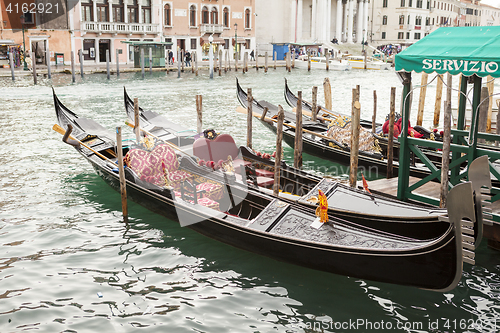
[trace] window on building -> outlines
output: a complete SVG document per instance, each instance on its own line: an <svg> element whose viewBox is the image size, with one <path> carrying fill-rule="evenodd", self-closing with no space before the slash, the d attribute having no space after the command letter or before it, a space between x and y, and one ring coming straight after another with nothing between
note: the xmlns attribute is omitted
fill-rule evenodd
<svg viewBox="0 0 500 333"><path fill-rule="evenodd" d="M404 32L398 32L398 39L404 39Z"/></svg>
<svg viewBox="0 0 500 333"><path fill-rule="evenodd" d="M387 25L387 15L384 15L382 19L382 25Z"/></svg>
<svg viewBox="0 0 500 333"><path fill-rule="evenodd" d="M165 45L165 49L171 50L172 48L172 44L168 45ZM172 38L165 38L165 42L170 42L170 43L172 42Z"/></svg>
<svg viewBox="0 0 500 333"><path fill-rule="evenodd" d="M410 32L406 32L406 39L410 39Z"/></svg>
<svg viewBox="0 0 500 333"><path fill-rule="evenodd" d="M203 6L205 7L202 7L202 22L200 23L205 24L209 24L209 12L207 6Z"/></svg>
<svg viewBox="0 0 500 333"><path fill-rule="evenodd" d="M218 24L218 11L216 7L213 7L211 12L210 19L210 23L213 24Z"/></svg>
<svg viewBox="0 0 500 333"><path fill-rule="evenodd" d="M399 23L400 25L404 25L404 15L400 15L399 18Z"/></svg>
<svg viewBox="0 0 500 333"><path fill-rule="evenodd" d="M109 6L107 0L98 0L97 2L96 0L97 20L99 22L109 22L109 15L108 17Z"/></svg>
<svg viewBox="0 0 500 333"><path fill-rule="evenodd" d="M148 24L152 23L151 18L151 0L142 0L142 23L148 23Z"/></svg>
<svg viewBox="0 0 500 333"><path fill-rule="evenodd" d="M401 0L400 7L404 7L405 5L405 0Z"/></svg>
<svg viewBox="0 0 500 333"><path fill-rule="evenodd" d="M124 7L123 0L121 0L117 2L119 3L113 3L112 7L113 11L113 21L116 22L124 22L124 18L123 13Z"/></svg>
<svg viewBox="0 0 500 333"><path fill-rule="evenodd" d="M81 5L82 11L82 21L94 21L93 16L93 1L91 0L84 0L86 1L82 1Z"/></svg>
<svg viewBox="0 0 500 333"><path fill-rule="evenodd" d="M381 39L386 39L386 32L382 32L381 37Z"/></svg>
<svg viewBox="0 0 500 333"><path fill-rule="evenodd" d="M383 7L386 8L388 7L388 0L383 0Z"/></svg>
<svg viewBox="0 0 500 333"><path fill-rule="evenodd" d="M415 21L415 25L417 26L421 26L422 22L422 17L420 16L416 16Z"/></svg>
<svg viewBox="0 0 500 333"><path fill-rule="evenodd" d="M251 47L251 41L250 39L246 39L245 42L245 47L246 49L250 49Z"/></svg>
<svg viewBox="0 0 500 333"><path fill-rule="evenodd" d="M224 39L224 49L227 49L225 50L229 49L229 39Z"/></svg>
<svg viewBox="0 0 500 333"><path fill-rule="evenodd" d="M419 40L421 35L421 33L420 32L416 32L414 35L414 38L415 40Z"/></svg>
<svg viewBox="0 0 500 333"><path fill-rule="evenodd" d="M430 9L430 0L428 0L427 3L427 7L425 8Z"/></svg>
<svg viewBox="0 0 500 333"><path fill-rule="evenodd" d="M132 0L128 6L127 5L128 21L130 23L138 23L138 7L137 0Z"/></svg>
<svg viewBox="0 0 500 333"><path fill-rule="evenodd" d="M408 5L408 7L412 7L412 1L414 0L409 0Z"/></svg>
<svg viewBox="0 0 500 333"><path fill-rule="evenodd" d="M408 15L407 22L409 25L411 21L410 20L410 15Z"/></svg>
<svg viewBox="0 0 500 333"><path fill-rule="evenodd" d="M228 28L230 23L229 18L229 11L228 7L225 7L223 11L223 26L227 28Z"/></svg>
<svg viewBox="0 0 500 333"><path fill-rule="evenodd" d="M423 6L423 0L417 0L416 5L417 8L422 8Z"/></svg>
<svg viewBox="0 0 500 333"><path fill-rule="evenodd" d="M196 50L197 46L197 39L195 38L191 38L190 42L191 44L191 50Z"/></svg>
<svg viewBox="0 0 500 333"><path fill-rule="evenodd" d="M190 19L189 24L190 22L190 27L195 27L196 25L196 7L193 5L191 5L190 8Z"/></svg>
<svg viewBox="0 0 500 333"><path fill-rule="evenodd" d="M430 24L430 18L428 17L426 17L426 26L429 26Z"/></svg>
<svg viewBox="0 0 500 333"><path fill-rule="evenodd" d="M247 8L245 11L245 29L250 29L251 25L251 16L250 9Z"/></svg>
<svg viewBox="0 0 500 333"><path fill-rule="evenodd" d="M166 26L170 26L172 25L171 10L171 5L167 3L164 7L164 25Z"/></svg>

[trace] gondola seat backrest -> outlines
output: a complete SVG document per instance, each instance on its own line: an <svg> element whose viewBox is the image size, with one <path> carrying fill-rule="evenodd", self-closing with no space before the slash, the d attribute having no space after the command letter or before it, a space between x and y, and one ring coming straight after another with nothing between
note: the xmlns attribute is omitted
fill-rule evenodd
<svg viewBox="0 0 500 333"><path fill-rule="evenodd" d="M219 134L213 141L205 138L201 138L195 141L193 145L193 152L196 157L206 161L213 161L217 164L219 160L226 161L230 155L236 172L239 172L239 167L244 164L251 164L238 158L239 153L239 149L231 135L227 134Z"/></svg>
<svg viewBox="0 0 500 333"><path fill-rule="evenodd" d="M179 162L173 149L166 144L160 144L154 148L151 152L141 149L132 149L126 154L125 159L126 165L138 174L142 179L146 178L155 180L151 182L156 183L160 181L163 174L162 161L172 183L184 180L192 176L188 173L179 169Z"/></svg>

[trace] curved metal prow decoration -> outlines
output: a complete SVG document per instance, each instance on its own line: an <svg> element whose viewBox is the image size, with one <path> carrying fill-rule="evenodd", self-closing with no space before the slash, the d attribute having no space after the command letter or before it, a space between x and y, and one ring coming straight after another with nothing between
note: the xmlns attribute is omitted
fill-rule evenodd
<svg viewBox="0 0 500 333"><path fill-rule="evenodd" d="M438 291L445 292L452 290L457 286L461 278L463 269L463 263L465 262L473 265L475 263L474 258L474 229L475 215L472 182L467 182L455 186L448 194L447 204L448 218L444 217L441 220L446 220L453 224L455 229L455 241L457 254L456 257L456 268L457 270L454 281L446 288ZM467 218L471 221L461 220L464 218Z"/></svg>
<svg viewBox="0 0 500 333"><path fill-rule="evenodd" d="M481 191L481 187L487 187L490 191L492 187L491 181L488 158L487 156L482 156L475 159L470 165L468 172L469 181L472 183L472 187L474 192L475 210L476 214L475 235L475 247L477 248L481 241L483 233L483 208Z"/></svg>
<svg viewBox="0 0 500 333"><path fill-rule="evenodd" d="M62 139L62 141L77 148L80 148L80 143L77 141L70 139L69 138L70 134L72 133L73 129L72 125L68 124L68 127Z"/></svg>

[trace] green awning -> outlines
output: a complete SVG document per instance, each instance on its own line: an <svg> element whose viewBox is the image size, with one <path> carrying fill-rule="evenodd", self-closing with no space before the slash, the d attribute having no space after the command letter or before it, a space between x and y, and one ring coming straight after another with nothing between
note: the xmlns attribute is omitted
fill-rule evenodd
<svg viewBox="0 0 500 333"><path fill-rule="evenodd" d="M438 29L395 56L395 67L396 71L436 73L442 74L447 73L454 75L462 73L466 76L470 76L474 74L483 77L490 75L494 77L500 77L500 26L490 26L486 27L443 27Z"/></svg>

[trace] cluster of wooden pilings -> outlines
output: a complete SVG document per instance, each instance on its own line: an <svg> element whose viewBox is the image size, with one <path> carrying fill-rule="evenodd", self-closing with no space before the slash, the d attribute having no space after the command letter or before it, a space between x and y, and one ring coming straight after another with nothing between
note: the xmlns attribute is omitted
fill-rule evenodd
<svg viewBox="0 0 500 333"><path fill-rule="evenodd" d="M213 59L215 66L215 70L220 77L223 71L225 73L232 70L231 64L230 53L219 50L218 56ZM267 74L269 67L269 57L268 52L265 52L264 59L264 65L259 65L259 57L255 57L255 68L257 72L262 67ZM198 60L195 52L193 53L190 67L192 73L198 76L199 71ZM75 63L75 59L74 52L71 50L71 69L72 81L74 84L76 80ZM84 77L84 58L82 48L78 51L79 57L80 69L80 73L82 80ZM144 49L141 49L140 59L142 79L145 79L145 58ZM249 64L249 55L246 51L243 56L243 65L241 69L243 73L248 72ZM110 55L109 50L106 50L106 67L107 79L109 80L111 76L110 59ZM185 61L177 61L177 77L180 78L185 69ZM288 53L286 59L286 68L288 72L295 66L295 59L290 60L290 53ZM37 73L36 62L33 62L32 67L33 80L35 85L37 84ZM119 53L116 49L116 75L118 78L120 74ZM149 52L149 72L151 76L153 72L152 61L152 50L150 47ZM12 55L10 55L10 64L12 80L15 81L15 76ZM168 73L175 69L167 61L164 70ZM51 66L50 61L47 61L47 77L51 79ZM177 52L177 59L185 59L184 49ZM239 69L238 57L235 57L234 65L234 69L237 73ZM277 54L275 51L274 56L274 69L277 69ZM49 59L50 52L47 48L47 55L46 59ZM34 53L30 56L34 59Z"/></svg>

